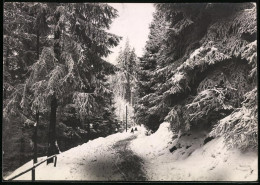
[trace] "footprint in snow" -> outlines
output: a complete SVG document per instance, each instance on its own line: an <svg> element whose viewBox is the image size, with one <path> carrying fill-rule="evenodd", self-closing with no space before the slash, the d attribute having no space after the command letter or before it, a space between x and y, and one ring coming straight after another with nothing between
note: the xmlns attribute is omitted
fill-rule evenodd
<svg viewBox="0 0 260 185"><path fill-rule="evenodd" d="M212 166L209 170L211 170L215 169L216 166Z"/></svg>

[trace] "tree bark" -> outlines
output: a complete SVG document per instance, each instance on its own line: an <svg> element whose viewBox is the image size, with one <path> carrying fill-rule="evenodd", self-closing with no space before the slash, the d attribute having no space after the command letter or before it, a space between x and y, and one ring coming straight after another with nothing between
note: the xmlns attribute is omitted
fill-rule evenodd
<svg viewBox="0 0 260 185"><path fill-rule="evenodd" d="M48 147L48 151L47 155L48 157L59 153L59 150L56 145L56 120L57 104L57 100L55 92L52 96L51 103L50 123L49 128L49 138ZM52 157L51 159L47 160L47 164L54 162Z"/></svg>
<svg viewBox="0 0 260 185"><path fill-rule="evenodd" d="M47 156L49 156L60 153L59 152L59 150L58 145L56 139L56 121L57 103L57 99L55 91L51 98L51 111L50 116L49 135L48 152ZM61 49L59 39L60 41L61 32L59 26L56 26L54 33L54 54L58 61L59 64L60 62ZM55 14L55 21L58 25L58 22L60 18L60 14L59 12ZM47 164L54 162L52 157L51 159L47 160Z"/></svg>
<svg viewBox="0 0 260 185"><path fill-rule="evenodd" d="M24 132L24 129L22 125L21 131L20 146L20 156L19 154L20 160L19 159L20 165L23 165L24 161L24 157L25 147Z"/></svg>
<svg viewBox="0 0 260 185"><path fill-rule="evenodd" d="M36 114L36 122L34 134L34 153L33 162L36 163L37 163L37 159L38 147L37 148L38 140L38 133L39 117L39 111L37 107ZM39 44L40 44L39 41L40 36L39 29L38 27L37 32L37 43L36 48L37 60L39 60L39 55L40 53L39 50L40 52L39 47L40 47Z"/></svg>
<svg viewBox="0 0 260 185"><path fill-rule="evenodd" d="M86 131L87 129L87 133L88 137L87 140L88 142L91 138L90 129L90 124L88 120ZM86 119L85 118L85 120L86 120Z"/></svg>
<svg viewBox="0 0 260 185"><path fill-rule="evenodd" d="M130 81L130 77L128 73L128 71L126 75L127 80L126 87L126 92L125 97L126 101L130 103L131 99L131 92Z"/></svg>
<svg viewBox="0 0 260 185"><path fill-rule="evenodd" d="M59 62L60 62L61 48L59 40L60 40L61 35L61 31L58 25L55 29L56 29L54 33L54 42L55 40L54 45L54 52L56 57L58 61ZM56 22L58 23L60 17L60 13L57 13L55 16Z"/></svg>

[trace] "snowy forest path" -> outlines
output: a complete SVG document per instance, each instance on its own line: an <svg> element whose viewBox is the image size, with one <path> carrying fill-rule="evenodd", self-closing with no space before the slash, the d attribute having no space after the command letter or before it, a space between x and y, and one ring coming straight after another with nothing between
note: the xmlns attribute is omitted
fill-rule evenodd
<svg viewBox="0 0 260 185"><path fill-rule="evenodd" d="M138 136L134 135L130 137L119 141L114 144L113 147L116 151L118 155L119 155L115 165L117 166L119 172L123 175L124 179L124 181L145 181L146 179L145 174L142 169L142 166L143 162L141 158L135 154L134 153L129 147L130 142Z"/></svg>
<svg viewBox="0 0 260 185"><path fill-rule="evenodd" d="M118 133L105 137L98 138L76 147L57 155L58 159L57 166L53 168L53 165L41 165L36 170L36 180L63 180L96 181L143 181L147 180L145 171L143 167L143 161L140 156L139 156L132 151L130 145L132 141L136 140L141 132L139 131L133 134L128 132ZM32 166L32 161L29 161L18 169L5 179L9 179L21 172L24 171ZM31 173L29 172L17 178L16 180L31 180ZM46 156L39 158L39 161L44 160Z"/></svg>

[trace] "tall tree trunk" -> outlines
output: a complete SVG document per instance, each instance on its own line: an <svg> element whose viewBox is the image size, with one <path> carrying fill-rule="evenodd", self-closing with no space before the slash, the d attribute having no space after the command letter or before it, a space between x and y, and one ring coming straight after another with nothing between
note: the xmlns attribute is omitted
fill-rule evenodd
<svg viewBox="0 0 260 185"><path fill-rule="evenodd" d="M57 100L55 92L52 96L51 103L50 123L49 128L49 134L48 151L47 156L51 156L59 153L59 151L56 145L56 120L57 104ZM48 160L47 159L47 164L51 163L53 162L53 158Z"/></svg>
<svg viewBox="0 0 260 185"><path fill-rule="evenodd" d="M87 129L86 127L88 137L87 140L88 142L91 138L90 129L90 124L88 120L87 125ZM86 120L86 119L85 118L85 120Z"/></svg>
<svg viewBox="0 0 260 185"><path fill-rule="evenodd" d="M130 81L130 77L128 73L126 75L127 80L126 87L126 92L125 97L126 101L130 103L131 99L131 92Z"/></svg>
<svg viewBox="0 0 260 185"><path fill-rule="evenodd" d="M60 62L61 48L59 40L60 40L61 36L61 31L59 27L60 26L56 26L54 33L54 52L56 57L58 61L58 63ZM60 18L60 14L59 11L55 16L56 22L57 24Z"/></svg>
<svg viewBox="0 0 260 185"><path fill-rule="evenodd" d="M49 128L49 139L48 148L48 152L47 156L50 156L59 153L58 145L56 139L56 120L57 104L57 100L56 93L55 93L52 95L51 104L50 123ZM60 61L61 49L59 39L60 41L61 32L59 26L56 26L54 33L54 53L58 61L58 64ZM60 18L60 14L58 11L55 15L55 21L57 24ZM53 158L48 160L47 159L47 164L51 163L53 162Z"/></svg>
<svg viewBox="0 0 260 185"><path fill-rule="evenodd" d="M20 146L20 156L19 154L20 160L19 159L20 166L23 165L24 161L24 157L25 147L24 132L24 129L22 125L21 131Z"/></svg>
<svg viewBox="0 0 260 185"><path fill-rule="evenodd" d="M37 159L38 147L37 148L38 140L38 132L39 116L39 111L37 107L36 114L36 122L34 134L34 153L33 162L36 163L37 163ZM39 59L40 49L39 51L40 46L38 45L40 45L39 40L40 37L39 28L37 30L37 41L36 50L37 56L37 60L39 60Z"/></svg>

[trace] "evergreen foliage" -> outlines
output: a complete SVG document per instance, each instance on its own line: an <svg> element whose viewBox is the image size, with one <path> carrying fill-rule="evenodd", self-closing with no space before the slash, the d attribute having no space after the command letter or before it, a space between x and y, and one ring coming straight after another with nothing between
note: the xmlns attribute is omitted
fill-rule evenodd
<svg viewBox="0 0 260 185"><path fill-rule="evenodd" d="M148 37L149 39L146 44L145 54L140 59L137 72L138 79L137 86L137 103L135 106L136 123L147 125L150 129L157 130L159 121L158 116L155 112L151 113L147 111L150 106L151 108L151 104L156 105L159 101L159 97L156 91L159 87L159 85L163 83L165 79L164 74L159 72L161 71L157 67L157 60L155 60L159 57L159 52L167 48L163 44L165 40L166 25L166 21L165 21L163 16L158 10L154 14L154 19L150 26L150 33ZM160 79L162 81L156 81ZM159 61L163 61L163 59ZM160 112L157 113L160 114Z"/></svg>
<svg viewBox="0 0 260 185"><path fill-rule="evenodd" d="M107 32L113 19L117 17L117 11L107 4L95 3L86 3L82 4L74 3L4 3L4 92L5 96L4 103L4 124L8 130L13 124L22 124L18 128L23 130L22 140L27 139L32 142L34 141L32 134L36 120L35 115L38 110L40 114L39 137L43 137L42 134L49 135L48 155L53 154L57 143L62 145L61 150L67 149L80 143L85 142L92 138L109 134L114 132L116 123L114 116L114 109L110 102L112 96L112 92L107 82L106 75L113 73L115 71L115 67L102 59L111 53L110 48L115 46L119 43L120 37ZM46 155L46 150L47 138L40 138L39 145L44 144L45 147L39 155ZM30 156L31 151L21 146L23 152L27 152ZM62 142L70 142L71 146L64 146ZM95 131L96 126L103 131ZM28 129L24 127L28 124ZM73 123L68 120L76 121ZM29 144L24 143L26 147ZM7 144L5 147L8 150Z"/></svg>
<svg viewBox="0 0 260 185"><path fill-rule="evenodd" d="M117 59L116 58L117 63L116 67L117 67L115 74L109 76L109 83L111 88L113 92L113 99L112 103L117 107L115 109L117 118L121 124L119 129L124 131L126 124L125 126L126 118L126 106L127 108L127 125L130 126L135 124L134 119L134 114L133 107L136 102L136 89L137 77L136 72L138 68L138 64L139 62L135 53L134 47L132 49L127 39L124 49L119 52Z"/></svg>
<svg viewBox="0 0 260 185"><path fill-rule="evenodd" d="M124 49L120 51L118 56L117 59L117 63L118 71L115 76L114 79L118 80L120 78L119 83L114 83L115 87L119 88L118 89L118 91L114 93L117 95L122 94L124 99L128 102L132 104L134 104L133 99L134 99L133 95L134 91L134 87L136 82L136 78L137 60L137 56L136 56L134 48L130 48L129 42L127 39Z"/></svg>
<svg viewBox="0 0 260 185"><path fill-rule="evenodd" d="M239 135L241 128L244 133L256 133L255 116L252 117L245 128L236 122L236 127L230 125L228 128L233 130L232 137L229 132L223 131L228 117L236 117L239 122L245 119L235 114L243 106L244 96L256 87L256 9L255 4L251 3L224 4L212 3L174 3L170 4L164 3L155 4L156 10L154 14L154 19L150 27L150 33L145 52L140 62L140 71L138 71L138 103L135 108L137 121L143 124L148 128L155 131L163 121L170 121L174 132L191 132L197 129L210 131L215 124L214 130L212 135L217 136L225 135L227 144L240 148L245 148L248 146L255 149L257 135L255 134L245 136L243 141L235 141L235 135ZM252 106L256 108L256 104Z"/></svg>

